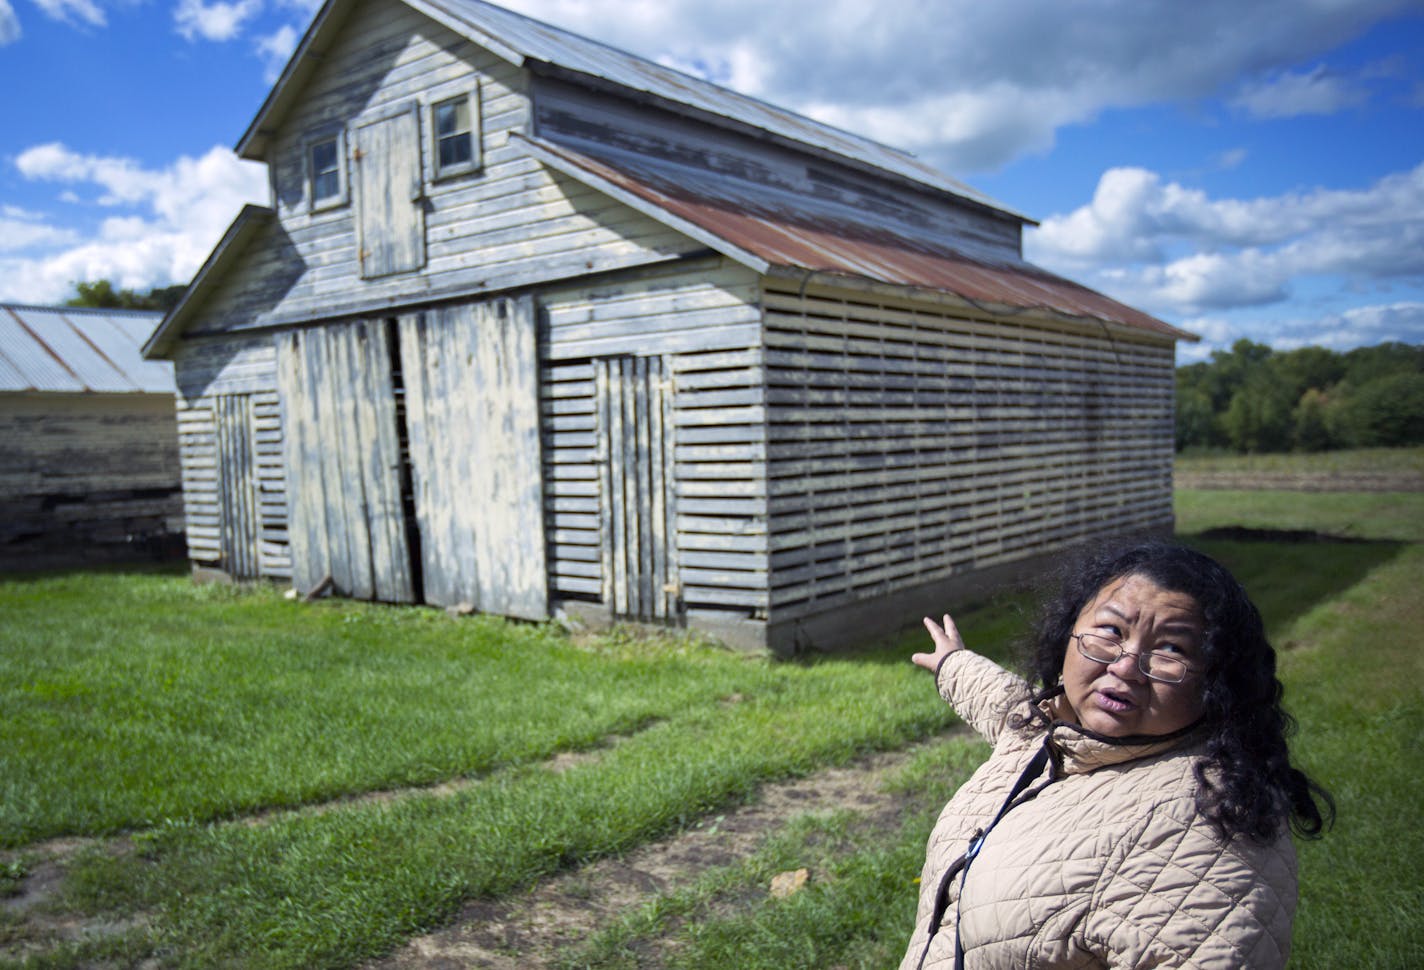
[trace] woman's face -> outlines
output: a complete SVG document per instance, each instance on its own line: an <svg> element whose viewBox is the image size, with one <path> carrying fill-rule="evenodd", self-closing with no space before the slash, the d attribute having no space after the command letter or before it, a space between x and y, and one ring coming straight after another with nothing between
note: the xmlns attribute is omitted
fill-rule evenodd
<svg viewBox="0 0 1424 970"><path fill-rule="evenodd" d="M1188 594L1165 590L1143 576L1131 575L1109 582L1088 604L1076 621L1073 634L1088 633L1120 642L1124 653L1114 662L1105 664L1084 657L1075 638L1068 643L1063 670L1064 693L1079 726L1109 737L1168 734L1191 725L1202 713L1201 681L1204 623L1198 603ZM1155 651L1182 660L1190 669L1182 683L1168 683L1148 678L1138 665L1137 654Z"/></svg>

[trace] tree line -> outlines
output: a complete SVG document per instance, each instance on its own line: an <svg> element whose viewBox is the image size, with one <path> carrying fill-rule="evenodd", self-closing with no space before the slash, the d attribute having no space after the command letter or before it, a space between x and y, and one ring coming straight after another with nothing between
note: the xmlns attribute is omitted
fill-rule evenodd
<svg viewBox="0 0 1424 970"><path fill-rule="evenodd" d="M74 283L75 294L64 302L64 306L111 309L148 310L167 312L175 306L187 288L186 283L152 288L146 293L139 293L128 288L116 289L108 278Z"/></svg>
<svg viewBox="0 0 1424 970"><path fill-rule="evenodd" d="M1242 338L1228 350L1214 351L1209 360L1176 369L1176 448L1223 448L1245 453L1324 450L1337 448L1384 447L1424 444L1424 347L1395 342L1338 352L1313 345L1283 352Z"/></svg>

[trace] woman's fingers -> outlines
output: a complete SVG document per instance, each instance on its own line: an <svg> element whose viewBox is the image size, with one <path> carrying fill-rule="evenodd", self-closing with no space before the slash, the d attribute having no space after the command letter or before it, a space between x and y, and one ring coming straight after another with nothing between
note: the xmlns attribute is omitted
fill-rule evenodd
<svg viewBox="0 0 1424 970"><path fill-rule="evenodd" d="M924 618L923 622L932 639L935 650L931 653L918 653L911 655L912 662L927 669L935 670L945 654L964 648L964 644L950 615L945 613L941 624L928 617Z"/></svg>

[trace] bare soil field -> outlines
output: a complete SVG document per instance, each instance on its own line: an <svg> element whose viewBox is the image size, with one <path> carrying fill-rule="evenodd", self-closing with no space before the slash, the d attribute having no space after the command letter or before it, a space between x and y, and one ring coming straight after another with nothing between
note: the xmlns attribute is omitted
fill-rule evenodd
<svg viewBox="0 0 1424 970"><path fill-rule="evenodd" d="M1380 491L1424 492L1424 474L1405 470L1385 470L1370 472L1323 470L1311 473L1252 471L1204 471L1191 470L1175 472L1174 485L1181 489L1202 489L1369 492Z"/></svg>

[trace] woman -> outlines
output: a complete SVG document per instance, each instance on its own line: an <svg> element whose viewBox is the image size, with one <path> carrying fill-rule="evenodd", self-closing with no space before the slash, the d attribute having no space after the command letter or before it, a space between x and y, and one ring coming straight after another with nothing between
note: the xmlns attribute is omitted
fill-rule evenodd
<svg viewBox="0 0 1424 970"><path fill-rule="evenodd" d="M1101 553L1075 569L1059 597L1046 606L1037 631L1031 671L1041 690L965 648L951 619L925 621L935 650L913 655L913 662L934 672L939 692L994 747L992 755L946 805L929 839L916 925L901 970L1006 967L1282 967L1287 959L1297 888L1295 855L1289 832L1317 836L1333 809L1329 796L1290 765L1285 738L1293 723L1280 706L1282 690L1259 614L1238 582L1213 559L1183 547L1151 541Z"/></svg>

